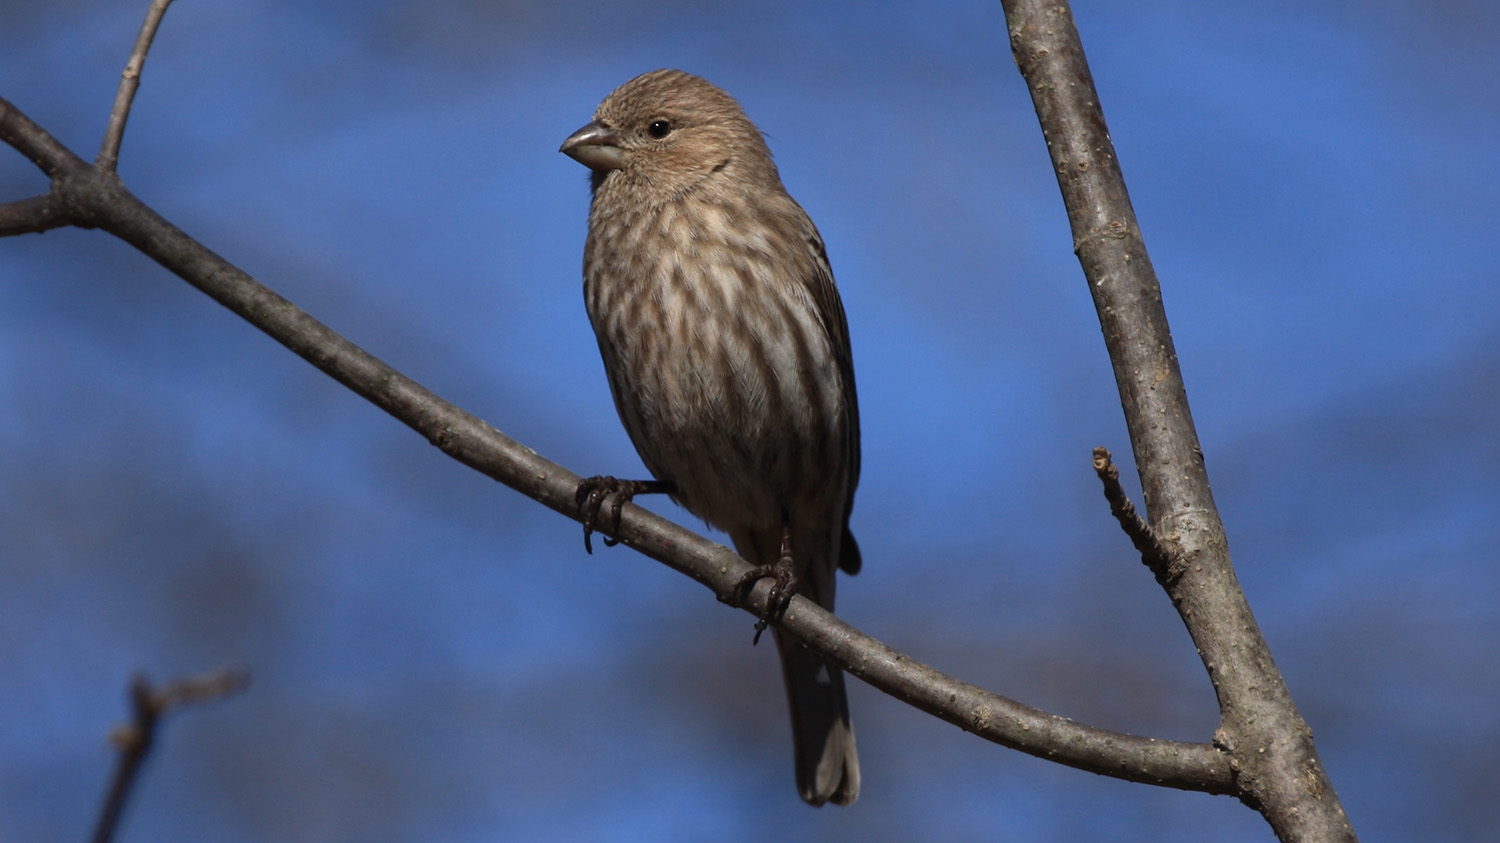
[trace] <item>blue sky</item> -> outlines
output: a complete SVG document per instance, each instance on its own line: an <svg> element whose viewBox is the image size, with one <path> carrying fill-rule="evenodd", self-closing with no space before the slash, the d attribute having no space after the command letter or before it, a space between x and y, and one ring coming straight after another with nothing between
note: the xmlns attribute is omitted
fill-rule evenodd
<svg viewBox="0 0 1500 843"><path fill-rule="evenodd" d="M751 621L684 578L622 548L584 556L578 526L458 465L146 259L100 232L61 231L0 241L0 840L82 839L114 763L105 740L135 669L161 679L238 661L256 676L245 695L173 719L131 808L124 840L993 840L1269 840L1260 817L1233 801L1104 780L989 746L856 683L850 692L866 782L857 807L812 811L796 800L779 674L770 648L750 648ZM620 81L664 65L699 73L735 94L769 137L785 182L822 229L848 311L862 405L864 467L854 519L866 572L840 585L840 615L889 644L994 691L1110 729L1205 741L1217 722L1212 693L1180 622L1111 522L1088 463L1095 444L1129 458L1117 397L1029 98L1010 58L999 4L287 3L197 2L172 7L148 65L119 166L128 185L173 222L373 353L532 448L582 474L643 472L615 416L580 298L587 173L555 149ZM1500 10L1476 0L1430 8L1398 3L1078 4L1074 9L1163 292L1239 577L1364 840L1496 838L1500 677L1500 303L1492 206L1500 174ZM91 158L145 4L0 2L0 94ZM46 182L21 156L0 151L0 199L40 193Z"/></svg>

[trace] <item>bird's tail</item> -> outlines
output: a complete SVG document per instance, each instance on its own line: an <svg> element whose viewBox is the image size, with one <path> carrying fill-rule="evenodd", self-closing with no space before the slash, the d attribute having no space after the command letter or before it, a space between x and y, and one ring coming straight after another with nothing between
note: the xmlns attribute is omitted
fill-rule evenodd
<svg viewBox="0 0 1500 843"><path fill-rule="evenodd" d="M852 804L860 791L860 771L842 671L807 649L795 636L777 629L775 634L791 716L797 785L802 799L815 807L830 802L841 805ZM846 528L830 535L794 530L791 547L797 582L796 592L832 612L834 604L835 571ZM781 530L732 534L738 553L753 564L773 565L781 555ZM857 565L858 546L852 548Z"/></svg>
<svg viewBox="0 0 1500 843"><path fill-rule="evenodd" d="M797 786L802 799L815 807L827 802L848 806L857 799L860 788L860 771L842 671L811 652L793 636L776 629L775 638L780 657L790 709L795 755Z"/></svg>

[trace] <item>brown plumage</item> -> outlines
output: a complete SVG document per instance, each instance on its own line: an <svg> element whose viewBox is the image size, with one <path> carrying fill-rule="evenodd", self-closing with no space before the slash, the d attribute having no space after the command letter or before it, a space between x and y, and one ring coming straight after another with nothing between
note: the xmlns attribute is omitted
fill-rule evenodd
<svg viewBox="0 0 1500 843"><path fill-rule="evenodd" d="M610 484L608 491L671 491L679 504L730 536L739 554L764 571L795 575L795 592L833 610L836 567L856 574L861 558L848 526L860 464L858 412L846 319L819 234L804 210L786 193L762 135L732 97L704 80L680 71L659 69L625 83L602 102L590 123L568 138L561 150L592 169L593 192L584 260L584 293L617 410L655 484ZM775 636L790 702L799 792L812 805L853 803L861 781L842 674L779 629Z"/></svg>

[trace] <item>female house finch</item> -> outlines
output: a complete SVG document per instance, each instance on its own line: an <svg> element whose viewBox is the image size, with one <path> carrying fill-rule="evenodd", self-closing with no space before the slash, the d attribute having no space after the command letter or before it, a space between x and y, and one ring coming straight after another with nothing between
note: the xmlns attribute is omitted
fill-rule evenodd
<svg viewBox="0 0 1500 843"><path fill-rule="evenodd" d="M617 504L632 494L660 490L731 538L738 553L758 569L748 580L774 575L772 605L784 607L794 592L833 610L836 568L856 574L861 559L848 525L860 464L857 404L846 319L820 236L809 217L784 189L764 138L732 97L701 78L677 70L657 70L624 83L600 104L592 121L567 139L560 150L592 169L592 199L584 260L584 296L620 418L655 482L592 478L579 487L580 503L594 515L608 493ZM775 635L791 709L798 788L803 799L813 805L852 803L858 796L860 776L842 674L778 628Z"/></svg>

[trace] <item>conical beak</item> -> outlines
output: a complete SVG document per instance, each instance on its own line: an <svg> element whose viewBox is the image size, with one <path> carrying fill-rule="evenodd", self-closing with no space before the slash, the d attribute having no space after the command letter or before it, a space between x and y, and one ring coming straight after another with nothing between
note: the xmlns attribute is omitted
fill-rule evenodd
<svg viewBox="0 0 1500 843"><path fill-rule="evenodd" d="M559 150L596 172L620 169L624 167L623 153L618 145L619 135L614 129L601 121L596 120L584 126L567 138Z"/></svg>

